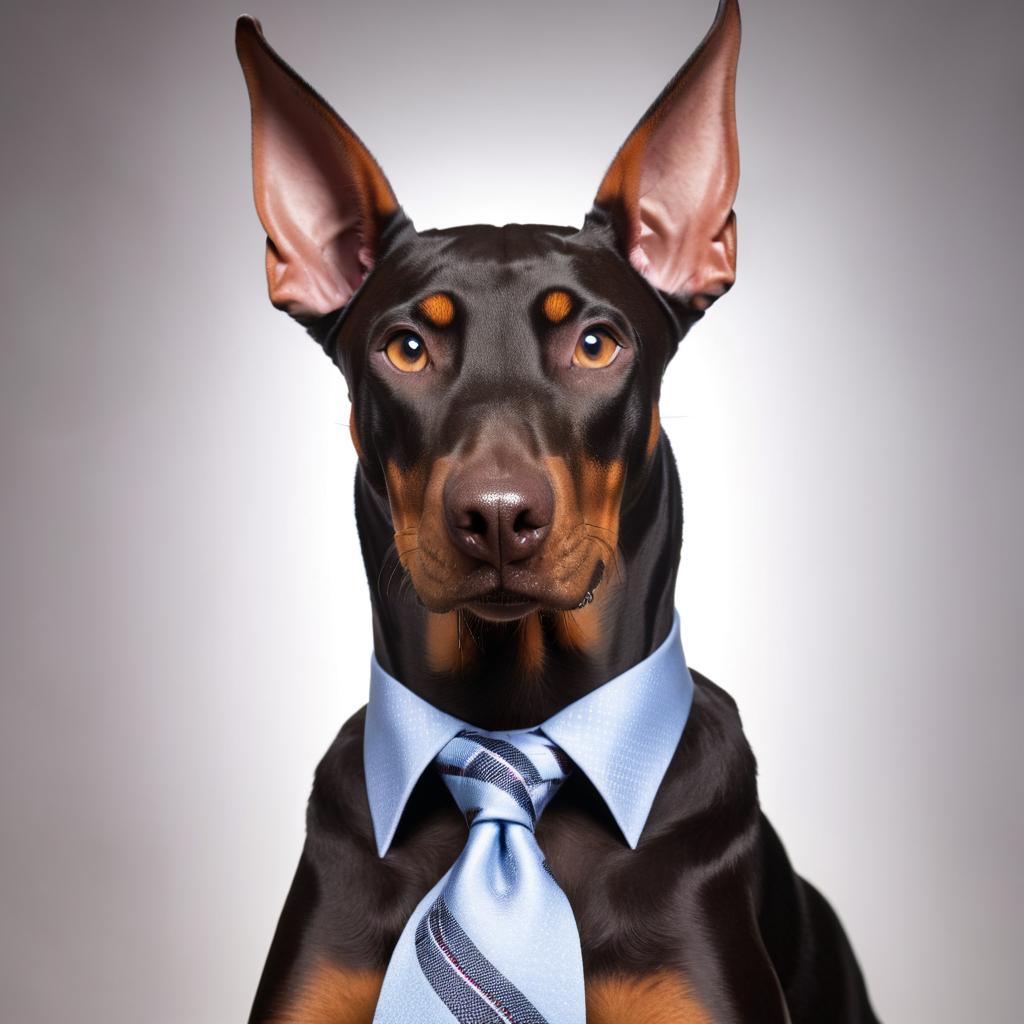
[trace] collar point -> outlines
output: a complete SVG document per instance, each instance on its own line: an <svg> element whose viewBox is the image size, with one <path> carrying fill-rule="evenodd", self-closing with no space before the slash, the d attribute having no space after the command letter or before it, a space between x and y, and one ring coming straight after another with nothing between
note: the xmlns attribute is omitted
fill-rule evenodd
<svg viewBox="0 0 1024 1024"><path fill-rule="evenodd" d="M383 858L388 852L394 838L394 827L388 831L374 827L374 847L379 858ZM373 817L371 809L371 819Z"/></svg>
<svg viewBox="0 0 1024 1024"><path fill-rule="evenodd" d="M627 844L631 850L636 850L642 833L642 828L634 833L623 830L623 835Z"/></svg>

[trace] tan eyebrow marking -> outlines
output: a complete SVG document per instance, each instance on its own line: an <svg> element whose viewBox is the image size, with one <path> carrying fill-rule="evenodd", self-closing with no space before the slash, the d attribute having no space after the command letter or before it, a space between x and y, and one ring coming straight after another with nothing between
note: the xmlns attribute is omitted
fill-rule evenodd
<svg viewBox="0 0 1024 1024"><path fill-rule="evenodd" d="M545 316L551 323L560 323L568 316L572 309L572 300L567 292L555 289L549 292L545 297L542 308Z"/></svg>
<svg viewBox="0 0 1024 1024"><path fill-rule="evenodd" d="M423 315L434 325L438 327L448 327L452 322L455 315L454 304L450 296L442 292L438 292L427 297L419 303L419 308Z"/></svg>

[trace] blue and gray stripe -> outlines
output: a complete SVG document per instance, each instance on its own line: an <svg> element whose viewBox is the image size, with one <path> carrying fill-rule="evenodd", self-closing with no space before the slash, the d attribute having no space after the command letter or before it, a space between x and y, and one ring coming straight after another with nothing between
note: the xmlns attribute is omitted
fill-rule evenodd
<svg viewBox="0 0 1024 1024"><path fill-rule="evenodd" d="M547 1024L546 1020L526 996L489 961L463 930L452 914L442 894L434 902L418 924L415 939L416 953L421 968L431 986L460 1024Z"/></svg>

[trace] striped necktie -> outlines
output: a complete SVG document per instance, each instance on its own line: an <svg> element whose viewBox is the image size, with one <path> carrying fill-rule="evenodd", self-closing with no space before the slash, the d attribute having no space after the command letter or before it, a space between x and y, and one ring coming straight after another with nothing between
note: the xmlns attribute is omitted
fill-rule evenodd
<svg viewBox="0 0 1024 1024"><path fill-rule="evenodd" d="M465 848L453 866L421 902L404 929L388 967L373 1024L547 1024L585 1024L582 960L578 930L567 898L551 874L533 833L538 817L573 767L565 754L540 732L488 733L464 729L444 746L434 761L470 826Z"/></svg>

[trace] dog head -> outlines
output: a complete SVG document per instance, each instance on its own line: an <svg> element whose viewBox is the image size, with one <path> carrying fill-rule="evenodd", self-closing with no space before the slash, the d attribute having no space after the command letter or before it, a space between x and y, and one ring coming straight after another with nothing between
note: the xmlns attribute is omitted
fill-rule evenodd
<svg viewBox="0 0 1024 1024"><path fill-rule="evenodd" d="M255 204L267 234L266 267L271 301L308 328L345 374L352 406L351 430L365 478L389 509L397 552L421 601L432 612L466 609L484 620L514 620L536 611L569 611L589 604L616 558L621 514L638 491L660 441L658 401L662 375L682 336L735 279L736 229L732 206L739 178L733 96L739 43L739 15L735 0L723 0L707 37L628 136L601 182L582 229L532 225L476 226L416 232L377 163L346 123L269 48L256 21L244 17L237 25L237 47L252 105Z"/></svg>

